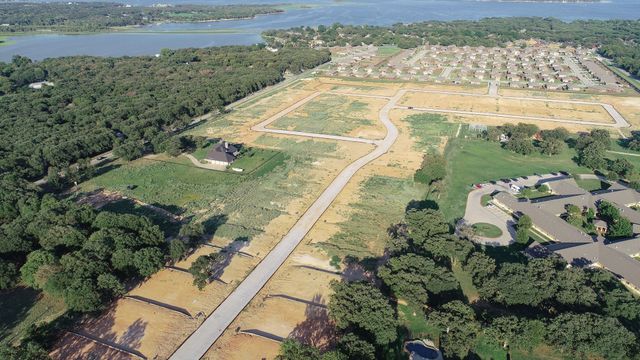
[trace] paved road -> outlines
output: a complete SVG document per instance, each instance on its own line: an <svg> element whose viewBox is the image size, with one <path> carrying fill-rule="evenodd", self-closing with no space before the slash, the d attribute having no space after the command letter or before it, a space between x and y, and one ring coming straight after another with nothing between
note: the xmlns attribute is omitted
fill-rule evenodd
<svg viewBox="0 0 640 360"><path fill-rule="evenodd" d="M488 86L488 95L494 97L498 97L498 91L499 81L494 81L496 80L492 81L489 81Z"/></svg>
<svg viewBox="0 0 640 360"><path fill-rule="evenodd" d="M358 170L367 164L386 153L394 143L398 135L398 131L389 118L389 111L394 108L397 101L405 94L405 90L401 90L380 110L379 119L387 129L387 134L384 139L377 143L377 147L370 153L358 159L345 168L332 182L300 218L297 222L283 238L238 286L214 311L192 335L182 344L170 358L172 360L191 360L201 358L231 323L273 275L289 256ZM263 131L264 122L253 128L257 131Z"/></svg>

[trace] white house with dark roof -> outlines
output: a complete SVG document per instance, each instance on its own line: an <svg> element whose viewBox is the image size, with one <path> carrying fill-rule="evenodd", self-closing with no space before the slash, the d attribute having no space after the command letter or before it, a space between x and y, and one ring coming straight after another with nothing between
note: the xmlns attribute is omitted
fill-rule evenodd
<svg viewBox="0 0 640 360"><path fill-rule="evenodd" d="M209 163L215 165L228 166L234 162L239 154L239 148L236 146L225 141L222 141L217 144L209 151L204 160Z"/></svg>

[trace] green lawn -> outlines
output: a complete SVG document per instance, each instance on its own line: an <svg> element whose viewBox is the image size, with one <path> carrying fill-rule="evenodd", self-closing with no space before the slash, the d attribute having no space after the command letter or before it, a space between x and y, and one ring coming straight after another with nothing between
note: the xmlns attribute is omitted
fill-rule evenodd
<svg viewBox="0 0 640 360"><path fill-rule="evenodd" d="M473 351L480 359L487 360L507 360L507 352L494 341L486 335L482 334L478 339Z"/></svg>
<svg viewBox="0 0 640 360"><path fill-rule="evenodd" d="M610 187L610 184L609 184L598 179L584 179L576 178L575 180L578 185L582 188L587 191L593 191L606 189Z"/></svg>
<svg viewBox="0 0 640 360"><path fill-rule="evenodd" d="M445 179L442 192L431 194L432 199L438 202L441 209L447 218L452 221L463 216L466 200L471 184L481 183L502 178L508 178L539 173L546 173L564 170L573 173L592 173L589 169L576 165L572 159L575 155L575 150L567 149L559 155L550 157L539 154L524 156L502 149L499 144L477 139L466 139L459 137L450 140L445 153L448 164L447 175Z"/></svg>
<svg viewBox="0 0 640 360"><path fill-rule="evenodd" d="M239 168L243 169L245 174L259 170L263 171L261 167L265 166L271 169L273 168L272 166L284 161L284 154L279 151L270 149L256 148L251 147L241 154L236 161L232 163L232 168Z"/></svg>
<svg viewBox="0 0 640 360"><path fill-rule="evenodd" d="M411 305L398 304L397 306L400 323L403 326L408 330L410 338L427 338L435 341L439 336L440 330L428 324L426 317L423 312L423 311L416 307Z"/></svg>
<svg viewBox="0 0 640 360"><path fill-rule="evenodd" d="M484 206L488 206L492 199L491 195L489 194L483 194L481 198L481 205Z"/></svg>
<svg viewBox="0 0 640 360"><path fill-rule="evenodd" d="M25 335L27 330L31 325L51 321L63 314L66 310L64 303L61 299L55 298L44 294L36 290L25 287L18 287L9 291L0 293L0 345L9 344L18 341Z"/></svg>
<svg viewBox="0 0 640 360"><path fill-rule="evenodd" d="M486 223L477 223L472 225L473 230L476 235L489 238L496 238L502 236L502 231L496 226L492 224Z"/></svg>
<svg viewBox="0 0 640 360"><path fill-rule="evenodd" d="M471 303L479 299L479 294L477 289L473 283L471 275L465 271L463 269L460 263L456 261L452 263L452 271L456 279L460 284L463 293L466 297L468 302Z"/></svg>

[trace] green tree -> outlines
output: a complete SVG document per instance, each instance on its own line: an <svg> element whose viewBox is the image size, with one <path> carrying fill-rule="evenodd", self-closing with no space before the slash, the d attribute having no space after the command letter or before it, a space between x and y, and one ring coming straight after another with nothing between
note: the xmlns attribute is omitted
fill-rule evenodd
<svg viewBox="0 0 640 360"><path fill-rule="evenodd" d="M446 161L443 155L436 153L431 153L424 156L422 164L420 169L416 173L414 177L415 181L429 185L435 181L443 179L446 175Z"/></svg>
<svg viewBox="0 0 640 360"><path fill-rule="evenodd" d="M429 314L428 319L429 323L439 328L443 332L441 338L441 347L445 356L449 358L466 358L473 347L479 334L481 328L479 323L472 308L458 300L453 301L445 304L439 309Z"/></svg>
<svg viewBox="0 0 640 360"><path fill-rule="evenodd" d="M334 293L331 298L328 306L331 318L335 321L336 325L339 329L353 328L365 332L374 339L377 345L384 346L398 339L396 330L397 322L393 309L380 290L369 284L364 282L355 282L351 283L339 282L332 282L332 288Z"/></svg>
<svg viewBox="0 0 640 360"><path fill-rule="evenodd" d="M436 210L428 209L419 210L417 209L413 209L408 211L405 217L409 234L417 244L420 244L430 237L449 233L449 226L441 212Z"/></svg>
<svg viewBox="0 0 640 360"><path fill-rule="evenodd" d="M512 137L505 145L505 149L515 152L522 155L527 155L531 154L535 151L535 147L533 146L532 142L529 138L519 137Z"/></svg>
<svg viewBox="0 0 640 360"><path fill-rule="evenodd" d="M564 313L553 319L548 328L547 341L557 347L562 351L577 357L583 358L594 356L610 359L628 359L637 354L638 348L638 338L615 319L590 313L577 314Z"/></svg>
<svg viewBox="0 0 640 360"><path fill-rule="evenodd" d="M523 215L518 218L517 227L519 229L523 229L530 230L533 224L532 220L527 214Z"/></svg>
<svg viewBox="0 0 640 360"><path fill-rule="evenodd" d="M21 277L23 282L29 286L35 288L41 288L37 282L35 276L39 268L44 265L50 265L56 262L55 256L51 253L47 251L43 250L35 250L27 255L27 259L24 265L20 269Z"/></svg>
<svg viewBox="0 0 640 360"><path fill-rule="evenodd" d="M18 276L18 272L14 263L1 259L0 260L0 290L5 290L13 287L16 283Z"/></svg>
<svg viewBox="0 0 640 360"><path fill-rule="evenodd" d="M561 154L565 147L564 141L557 139L551 139L549 140L545 140L539 143L540 152L545 155L556 155Z"/></svg>
<svg viewBox="0 0 640 360"><path fill-rule="evenodd" d="M192 244L198 243L201 239L205 232L204 225L202 222L190 222L185 224L180 228L179 232L179 236L185 238Z"/></svg>
<svg viewBox="0 0 640 360"><path fill-rule="evenodd" d="M169 256L170 258L174 263L183 259L187 252L187 247L185 243L181 240L179 239L174 239L170 241L169 246Z"/></svg>
<svg viewBox="0 0 640 360"><path fill-rule="evenodd" d="M375 346L359 336L353 333L348 333L343 335L339 341L338 346L340 353L345 355L347 359L351 360L366 359L375 359Z"/></svg>
<svg viewBox="0 0 640 360"><path fill-rule="evenodd" d="M278 360L320 360L321 358L320 352L315 348L311 346L305 345L299 342L294 339L285 339L280 346L280 350L279 355L275 357Z"/></svg>
<svg viewBox="0 0 640 360"><path fill-rule="evenodd" d="M603 169L606 165L606 161L605 157L606 147L598 142L592 142L583 149L579 151L578 156L578 164L585 166L592 169Z"/></svg>
<svg viewBox="0 0 640 360"><path fill-rule="evenodd" d="M626 159L619 158L612 161L609 166L609 170L613 171L613 172L622 177L625 177L633 173L634 169L634 167L632 163Z"/></svg>
<svg viewBox="0 0 640 360"><path fill-rule="evenodd" d="M414 254L408 254L397 257L393 257L379 270L378 275L384 282L394 293L398 298L402 298L412 303L423 305L428 303L428 293L437 294L444 292L451 291L459 288L458 282L449 270L441 266L436 265L434 261L425 257Z"/></svg>
<svg viewBox="0 0 640 360"><path fill-rule="evenodd" d="M138 272L141 276L146 277L150 276L162 268L163 264L163 259L164 257L162 252L159 248L153 247L147 247L139 250L134 253L133 263L136 268Z"/></svg>
<svg viewBox="0 0 640 360"><path fill-rule="evenodd" d="M464 268L472 277L473 281L475 285L480 286L486 280L492 276L495 272L496 268L496 264L494 259L488 256L481 252L474 252L466 261Z"/></svg>
<svg viewBox="0 0 640 360"><path fill-rule="evenodd" d="M221 255L217 253L213 253L215 254L203 255L197 258L192 264L189 269L189 271L193 276L193 283L201 290L205 287L209 279L213 274L215 266L221 259Z"/></svg>

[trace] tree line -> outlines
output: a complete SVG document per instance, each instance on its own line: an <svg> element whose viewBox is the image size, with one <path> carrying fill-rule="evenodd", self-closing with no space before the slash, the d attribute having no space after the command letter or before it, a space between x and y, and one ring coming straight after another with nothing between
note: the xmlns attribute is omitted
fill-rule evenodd
<svg viewBox="0 0 640 360"><path fill-rule="evenodd" d="M330 60L330 53L325 50L299 49L284 49L277 52L268 51L262 46L233 46L201 49L163 50L159 57L146 56L107 58L80 56L51 59L35 62L17 55L10 63L0 63L0 173L14 172L23 178L34 179L44 176L49 167L64 168L81 159L119 147L135 152L146 144L160 144L168 138L167 133L185 126L195 117L214 111L223 111L226 105L283 79L286 72L297 73ZM46 80L54 84L40 89L29 89L29 83Z"/></svg>
<svg viewBox="0 0 640 360"><path fill-rule="evenodd" d="M264 32L263 36L269 45L275 47L312 47L320 41L323 47L369 44L377 46L391 44L404 48L412 48L427 44L467 46L502 46L517 40L537 39L591 47L599 47L601 54L610 58L619 66L635 76L640 76L640 20L579 20L567 22L552 18L524 17L513 17L509 18L487 18L479 20L439 21L430 21L408 24L395 24L391 26L351 25L335 24L331 26L299 27L283 30L269 30Z"/></svg>
<svg viewBox="0 0 640 360"><path fill-rule="evenodd" d="M0 4L0 24L4 24L0 29L2 33L26 32L47 30L65 32L92 32L108 30L117 27L146 25L166 21L194 22L199 21L211 21L225 19L249 18L261 14L270 14L282 12L279 8L268 5L221 5L217 6L201 5L135 6L109 2L59 2L43 3L9 2Z"/></svg>

